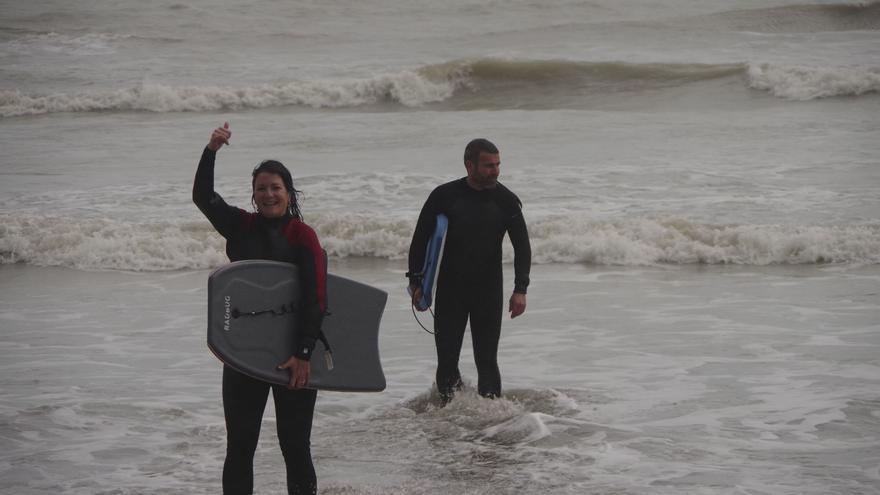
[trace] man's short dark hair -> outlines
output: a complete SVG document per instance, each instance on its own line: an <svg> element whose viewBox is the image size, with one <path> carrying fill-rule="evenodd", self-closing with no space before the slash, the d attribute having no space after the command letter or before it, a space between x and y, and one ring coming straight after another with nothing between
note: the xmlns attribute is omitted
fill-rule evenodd
<svg viewBox="0 0 880 495"><path fill-rule="evenodd" d="M465 148L464 157L465 162L469 161L475 164L478 163L480 154L484 152L490 154L499 154L499 150L493 143L486 139L482 138L477 138L469 142Z"/></svg>

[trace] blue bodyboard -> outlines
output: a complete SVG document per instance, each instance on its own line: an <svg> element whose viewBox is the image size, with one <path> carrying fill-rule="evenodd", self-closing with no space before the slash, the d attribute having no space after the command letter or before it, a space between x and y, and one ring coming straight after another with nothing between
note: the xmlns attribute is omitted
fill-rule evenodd
<svg viewBox="0 0 880 495"><path fill-rule="evenodd" d="M448 226L448 218L442 214L438 214L436 220L436 224L434 232L428 242L425 258L422 271L422 296L416 305L416 309L422 311L426 310L432 305L433 299L433 294L442 257Z"/></svg>

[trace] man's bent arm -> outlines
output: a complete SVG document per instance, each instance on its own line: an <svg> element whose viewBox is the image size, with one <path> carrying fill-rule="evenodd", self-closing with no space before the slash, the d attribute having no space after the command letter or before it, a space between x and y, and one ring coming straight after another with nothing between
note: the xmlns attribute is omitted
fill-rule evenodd
<svg viewBox="0 0 880 495"><path fill-rule="evenodd" d="M437 205L436 190L430 194L420 213L414 232L409 250L408 261L408 276L411 284L419 284L422 277L421 271L423 267L429 239L436 226Z"/></svg>
<svg viewBox="0 0 880 495"><path fill-rule="evenodd" d="M526 294L528 286L530 282L529 276L531 263L531 250L529 237L525 221L521 211L517 215L511 218L508 230L508 234L514 249L514 268L515 272L514 285L514 293Z"/></svg>

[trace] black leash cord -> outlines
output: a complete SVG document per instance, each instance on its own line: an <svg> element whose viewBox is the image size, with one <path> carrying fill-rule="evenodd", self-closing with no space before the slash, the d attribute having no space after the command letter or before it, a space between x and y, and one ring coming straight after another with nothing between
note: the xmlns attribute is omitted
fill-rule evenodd
<svg viewBox="0 0 880 495"><path fill-rule="evenodd" d="M432 332L425 327L421 322L418 317L416 313L414 304L411 304L411 308L414 318L422 329L426 332L434 336L434 332ZM430 307L428 309L431 313L433 319L434 315L434 314Z"/></svg>

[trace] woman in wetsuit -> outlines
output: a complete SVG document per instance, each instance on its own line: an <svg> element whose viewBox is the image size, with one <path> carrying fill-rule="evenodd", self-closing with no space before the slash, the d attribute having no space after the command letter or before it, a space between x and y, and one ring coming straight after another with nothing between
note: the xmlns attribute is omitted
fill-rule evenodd
<svg viewBox="0 0 880 495"><path fill-rule="evenodd" d="M228 205L214 190L213 178L216 153L225 144L229 144L231 133L228 123L214 131L198 165L193 188L193 201L227 242L226 251L231 261L261 259L295 263L298 267L304 296L302 329L296 353L278 367L290 371L290 381L287 387L271 384L249 377L227 366L223 370L222 392L227 435L227 449L222 481L224 494L250 494L253 490L253 457L258 441L263 412L271 388L276 410L278 438L286 465L289 494L317 494L316 476L310 453L310 436L317 390L306 389L310 374L310 358L320 331L326 300L326 275L324 255L315 232L303 222L290 172L279 161L267 160L254 169L252 176L252 201L256 214Z"/></svg>

